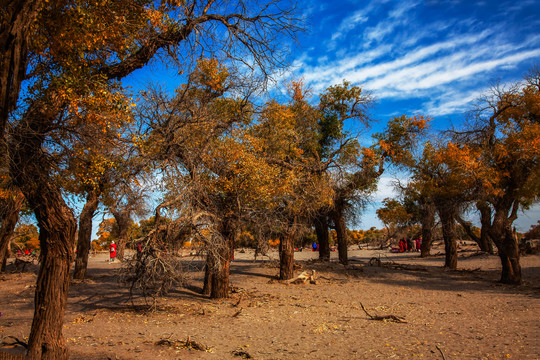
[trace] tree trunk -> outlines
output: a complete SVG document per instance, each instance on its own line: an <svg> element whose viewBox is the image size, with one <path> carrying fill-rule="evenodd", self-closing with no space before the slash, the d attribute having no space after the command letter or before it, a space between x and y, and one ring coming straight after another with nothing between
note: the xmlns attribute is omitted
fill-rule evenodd
<svg viewBox="0 0 540 360"><path fill-rule="evenodd" d="M3 216L0 229L0 272L4 272L9 254L9 243L13 235L14 230L18 221L20 212L24 201L24 197L22 193L18 192L13 198L8 199L4 205L6 210Z"/></svg>
<svg viewBox="0 0 540 360"><path fill-rule="evenodd" d="M210 278L211 284L210 298L218 299L219 298L229 298L229 286L230 266L234 250L235 234L234 224L232 219L224 219L220 225L220 233L222 237L222 243L218 245L217 253L217 257L212 268L212 273Z"/></svg>
<svg viewBox="0 0 540 360"><path fill-rule="evenodd" d="M453 270L457 269L457 237L455 219L456 215L456 211L451 204L447 206L443 204L438 207L439 215L441 220L443 236L445 245L445 267Z"/></svg>
<svg viewBox="0 0 540 360"><path fill-rule="evenodd" d="M288 280L294 278L294 241L296 233L296 224L297 220L295 216L291 224L282 238L280 242L279 248L280 258L280 280Z"/></svg>
<svg viewBox="0 0 540 360"><path fill-rule="evenodd" d="M348 265L348 253L347 234L347 230L343 213L343 206L338 206L333 212L333 216L338 244L339 262L344 265Z"/></svg>
<svg viewBox="0 0 540 360"><path fill-rule="evenodd" d="M16 106L22 82L26 76L28 57L28 38L32 27L44 0L8 0L2 2L2 25L0 29L0 129L0 137L4 138L5 132L5 128L8 120L9 112Z"/></svg>
<svg viewBox="0 0 540 360"><path fill-rule="evenodd" d="M28 162L16 161L20 165L12 167L12 172L23 172L12 178L21 189L30 205L34 210L40 231L39 236L41 251L40 260L41 264L38 275L35 296L35 310L29 338L28 359L68 359L69 355L62 333L64 314L68 293L70 277L70 269L75 243L76 222L73 214L62 199L60 191L53 185L46 172L38 166L29 166ZM44 162L34 160L31 164L38 164ZM26 161L33 158L29 157Z"/></svg>
<svg viewBox="0 0 540 360"><path fill-rule="evenodd" d="M464 220L459 216L457 216L456 219L466 233L472 240L476 242L479 247L481 251L488 252L489 248L488 243L484 240L486 240L486 237L478 236L475 234L473 229L471 223Z"/></svg>
<svg viewBox="0 0 540 360"><path fill-rule="evenodd" d="M433 240L433 229L435 225L435 206L432 204L424 204L422 207L422 217L421 221L422 231L421 256L422 257L429 257Z"/></svg>
<svg viewBox="0 0 540 360"><path fill-rule="evenodd" d="M482 251L485 251L493 255L494 253L493 241L489 235L489 229L491 225L492 218L491 217L492 214L490 206L485 202L477 202L477 208L480 212L481 218L481 232L480 237L481 249L486 249Z"/></svg>
<svg viewBox="0 0 540 360"><path fill-rule="evenodd" d="M214 258L214 254L210 253L208 253L206 259L205 270L205 274L203 286L202 294L206 296L210 296L211 292L212 284L212 275L215 262Z"/></svg>
<svg viewBox="0 0 540 360"><path fill-rule="evenodd" d="M327 214L325 213L320 215L316 218L314 222L317 239L319 246L319 259L323 261L330 261L330 247L329 242L328 221Z"/></svg>
<svg viewBox="0 0 540 360"><path fill-rule="evenodd" d="M1 258L0 267L0 273L5 273L7 266L7 261L10 256L10 250L9 241L8 244L3 251L3 252L0 253L0 260Z"/></svg>
<svg viewBox="0 0 540 360"><path fill-rule="evenodd" d="M99 203L99 192L97 189L93 189L87 192L86 202L81 213L79 220L79 226L76 258L73 279L84 279L86 274L91 242L92 228L92 220Z"/></svg>
<svg viewBox="0 0 540 360"><path fill-rule="evenodd" d="M502 266L502 270L500 282L508 284L521 284L522 280L520 261L520 257L517 238L510 229L506 229L504 241L502 245L498 250Z"/></svg>
<svg viewBox="0 0 540 360"><path fill-rule="evenodd" d="M117 249L117 257L120 261L124 261L125 251L126 246L128 239L128 235L131 218L131 212L128 210L126 211L114 209L110 209L115 219L118 230Z"/></svg>
<svg viewBox="0 0 540 360"><path fill-rule="evenodd" d="M495 242L501 262L502 270L500 282L508 284L521 284L522 280L519 251L517 238L512 231L512 224L516 214L509 215L510 209L513 207L509 204L497 207L496 209L492 225L489 230L489 235ZM517 213L517 207L512 211Z"/></svg>
<svg viewBox="0 0 540 360"><path fill-rule="evenodd" d="M62 333L64 314L68 293L70 277L70 268L73 257L75 242L76 222L72 211L66 204L59 189L51 178L48 157L41 148L50 125L56 119L60 106L61 98L49 98L42 102L37 100L30 106L25 115L13 130L9 146L10 173L13 183L21 190L34 213L40 230L39 238L41 250L39 271L37 280L34 305L35 309L28 343L27 358L32 359L67 359L69 355Z"/></svg>

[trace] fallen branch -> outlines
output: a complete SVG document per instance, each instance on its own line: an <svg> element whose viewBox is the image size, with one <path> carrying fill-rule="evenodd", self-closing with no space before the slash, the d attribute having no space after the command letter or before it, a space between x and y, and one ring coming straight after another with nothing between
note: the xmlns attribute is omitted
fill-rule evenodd
<svg viewBox="0 0 540 360"><path fill-rule="evenodd" d="M311 270L311 275L308 271L304 271L295 278L289 280L285 280L285 283L289 284L293 283L294 284L304 284L309 281L312 284L316 284L315 275L315 270Z"/></svg>
<svg viewBox="0 0 540 360"><path fill-rule="evenodd" d="M369 314L361 302L360 303L360 304L364 312L369 316L371 320L386 321L390 321L398 323L407 323L407 321L402 317L397 316L393 315L375 316Z"/></svg>
<svg viewBox="0 0 540 360"><path fill-rule="evenodd" d="M210 348L203 345L193 340L192 341L189 335L185 341L179 340L174 340L164 339L160 340L155 343L156 346L165 346L178 348L191 349L201 351L206 351L204 352L210 351Z"/></svg>
<svg viewBox="0 0 540 360"><path fill-rule="evenodd" d="M24 342L13 336L5 336L7 337L2 337L2 339L0 342L0 347L3 348L11 348L17 346L15 345L19 345L25 348L28 348L28 344ZM14 340L11 342L6 342L5 338L6 339L10 338Z"/></svg>
<svg viewBox="0 0 540 360"><path fill-rule="evenodd" d="M436 345L437 351L438 349L441 354L443 359L444 360L446 360L445 356L443 352L438 345Z"/></svg>

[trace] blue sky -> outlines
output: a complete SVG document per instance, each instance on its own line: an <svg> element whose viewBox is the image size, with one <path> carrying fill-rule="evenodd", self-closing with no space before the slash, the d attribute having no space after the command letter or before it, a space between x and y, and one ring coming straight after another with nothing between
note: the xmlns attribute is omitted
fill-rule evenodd
<svg viewBox="0 0 540 360"><path fill-rule="evenodd" d="M310 33L300 39L300 48L295 50L293 60L294 75L302 77L317 93L329 85L339 83L345 79L371 90L379 100L376 116L383 120L396 114L422 112L444 120L461 117L463 112L470 107L470 103L495 82L505 83L518 80L534 64L540 63L540 1L503 2L495 1L346 1L322 2L305 0L302 4L310 21Z"/></svg>
<svg viewBox="0 0 540 360"><path fill-rule="evenodd" d="M305 0L299 3L309 20L308 33L300 37L298 46L291 55L293 67L287 76L301 77L317 94L330 85L340 83L344 79L371 91L378 101L372 116L379 121L374 130L380 129L394 115L419 113L433 116L433 130L445 130L451 125L459 127L466 111L470 109L474 100L496 83L504 84L518 81L534 65L540 65L540 1L421 1L325 1ZM359 227L382 226L374 214L380 200L393 194L390 175L386 174L381 180L378 193L373 197L374 204L365 210ZM540 206L536 206L515 221L519 230L525 231L540 218Z"/></svg>
<svg viewBox="0 0 540 360"><path fill-rule="evenodd" d="M470 1L453 0L399 1L395 0L345 1L299 0L299 5L308 21L306 33L299 36L298 44L291 49L290 60L292 67L278 79L302 78L316 95L329 86L347 80L368 90L376 97L377 103L372 115L376 122L371 131L380 131L392 116L404 114L425 114L433 117L432 127L435 131L447 129L451 125L459 128L465 113L476 99L496 83L505 84L518 81L534 65L540 66L540 1ZM159 82L171 91L183 80L171 68L165 69L155 65L135 73L129 81L137 88L149 81ZM364 211L359 228L383 227L374 214L381 200L394 194L391 183L394 175L386 173L381 180L378 193L373 196L373 204ZM536 206L518 219L516 225L520 231L525 231L540 218L540 206Z"/></svg>

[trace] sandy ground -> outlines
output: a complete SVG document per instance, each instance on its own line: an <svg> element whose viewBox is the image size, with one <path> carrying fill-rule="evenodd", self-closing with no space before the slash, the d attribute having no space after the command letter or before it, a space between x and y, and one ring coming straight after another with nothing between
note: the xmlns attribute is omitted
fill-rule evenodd
<svg viewBox="0 0 540 360"><path fill-rule="evenodd" d="M302 270L316 270L316 284L286 284L275 279L279 272L275 252L268 258L253 263L253 252L237 252L232 267L231 282L235 291L228 300L210 300L199 295L203 274L200 270L201 259L186 258L189 279L187 288L179 289L158 300L157 311L147 312L132 308L126 287L117 281L118 263L110 264L105 253L90 258L88 280L72 283L65 319L64 332L73 359L238 359L242 358L269 359L504 359L540 359L540 255L529 255L521 258L525 283L519 287L498 284L500 265L497 257L477 253L473 247L461 247L458 271L443 271L444 255L421 260L418 253L395 254L384 251L360 250L350 247L351 265L346 268L336 263L337 252L332 254L332 262L324 264L313 260L319 255L310 251L296 252L295 257ZM24 341L29 333L33 311L33 299L37 265L22 273L8 273L0 276L0 337L14 336ZM362 308L362 304L371 316L394 315L404 319L403 323L372 320ZM207 347L207 351L186 348L183 344L188 338L198 344ZM383 266L368 265L372 257L380 259ZM21 352L22 348L5 348L1 351Z"/></svg>

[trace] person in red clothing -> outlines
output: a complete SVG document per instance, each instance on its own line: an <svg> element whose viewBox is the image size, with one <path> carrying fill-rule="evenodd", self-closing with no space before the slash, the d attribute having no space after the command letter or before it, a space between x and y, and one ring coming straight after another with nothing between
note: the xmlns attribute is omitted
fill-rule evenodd
<svg viewBox="0 0 540 360"><path fill-rule="evenodd" d="M117 246L113 240L110 245L110 262L114 262L116 257L116 254Z"/></svg>
<svg viewBox="0 0 540 360"><path fill-rule="evenodd" d="M399 243L399 252L401 253L405 251L405 240L402 238Z"/></svg>

